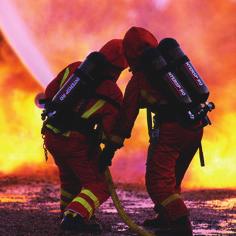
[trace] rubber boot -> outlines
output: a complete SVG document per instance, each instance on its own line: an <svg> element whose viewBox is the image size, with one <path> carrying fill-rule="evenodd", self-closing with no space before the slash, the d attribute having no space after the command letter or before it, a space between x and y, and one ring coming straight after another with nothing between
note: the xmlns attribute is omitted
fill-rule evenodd
<svg viewBox="0 0 236 236"><path fill-rule="evenodd" d="M157 214L157 216L156 217L151 219L147 219L143 222L143 226L154 230L165 231L169 231L170 229L170 225L169 218L166 211L164 207L159 204L156 204L154 208L154 210Z"/></svg>
<svg viewBox="0 0 236 236"><path fill-rule="evenodd" d="M193 236L192 228L191 223L188 216L184 216L175 221L171 222L170 223L170 228L167 230L157 230L155 231L156 235L163 236Z"/></svg>
<svg viewBox="0 0 236 236"><path fill-rule="evenodd" d="M67 231L84 232L85 230L85 222L83 218L79 215L75 213L70 211L66 211L63 216L61 223L61 229Z"/></svg>
<svg viewBox="0 0 236 236"><path fill-rule="evenodd" d="M96 233L100 234L102 232L102 228L100 224L97 221L95 217L93 215L89 221L85 221L79 214L69 211L66 211L61 222L61 229L67 231L80 232L93 233L97 234Z"/></svg>
<svg viewBox="0 0 236 236"><path fill-rule="evenodd" d="M143 226L147 228L154 229L170 229L170 225L169 222L159 215L158 214L155 218L147 219L143 222Z"/></svg>
<svg viewBox="0 0 236 236"><path fill-rule="evenodd" d="M192 226L190 220L188 216L184 216L182 217L177 220L172 222L171 224L171 228L173 232L174 235L191 236L193 235L192 228Z"/></svg>

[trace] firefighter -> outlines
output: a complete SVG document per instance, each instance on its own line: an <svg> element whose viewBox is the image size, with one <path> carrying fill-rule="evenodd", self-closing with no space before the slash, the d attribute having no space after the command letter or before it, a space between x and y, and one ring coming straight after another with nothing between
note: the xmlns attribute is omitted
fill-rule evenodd
<svg viewBox="0 0 236 236"><path fill-rule="evenodd" d="M113 39L106 43L99 51L106 59L109 63L109 67L105 70L101 72L104 78L100 84L96 87L95 96L91 96L73 101L73 112L81 112L75 129L61 131L59 128L46 121L43 127L44 143L46 148L52 155L59 171L61 187L60 204L62 215L61 228L65 230L80 231L101 231L100 224L91 223L96 209L109 198L109 194L104 174L99 173L97 166L100 149L98 137L102 132L103 139L108 136L115 121L123 98L122 92L117 85L116 82L122 71L127 67L127 63L123 53L122 40L118 39ZM64 69L50 82L45 91L46 98L49 102L81 63L78 61L69 65ZM94 130L94 126L100 127L98 136ZM80 125L81 118L84 122ZM70 122L69 120L64 122Z"/></svg>
<svg viewBox="0 0 236 236"><path fill-rule="evenodd" d="M132 77L128 83L125 91L123 103L118 121L110 137L109 143L103 150L101 156L99 165L102 172L108 165L110 165L115 151L123 146L124 139L131 137L131 131L138 114L140 108L147 108L158 115L158 119L154 116L154 121L158 123L159 131L159 136L157 140L155 137L155 132L150 142L146 164L146 188L154 204L154 209L157 214L157 218L144 220L144 226L151 226L161 231L167 231L172 235L192 235L192 230L191 223L189 219L189 212L181 196L181 183L188 167L201 142L203 132L202 128L194 129L199 124L194 124L189 127L183 127L174 114L175 109L168 102L168 100L163 91L158 87L151 86L147 79L147 76L142 69L142 63L140 59L143 52L149 48L157 48L158 42L152 33L141 27L131 27L126 33L123 40L124 53L131 71L132 71ZM163 112L157 108L162 104L166 104L168 108Z"/></svg>

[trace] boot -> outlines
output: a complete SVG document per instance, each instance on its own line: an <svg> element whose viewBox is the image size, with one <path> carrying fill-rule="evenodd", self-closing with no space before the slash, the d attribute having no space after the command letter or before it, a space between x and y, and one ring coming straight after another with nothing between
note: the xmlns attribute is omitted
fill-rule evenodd
<svg viewBox="0 0 236 236"><path fill-rule="evenodd" d="M160 215L157 215L155 218L147 219L143 222L143 226L147 228L154 229L170 229L169 221L168 223L164 218L160 217Z"/></svg>
<svg viewBox="0 0 236 236"><path fill-rule="evenodd" d="M170 229L170 225L169 218L166 211L164 207L159 204L156 204L154 208L154 212L155 211L157 215L156 217L151 219L147 219L143 222L143 226L146 227L156 230L163 231L169 231Z"/></svg>
<svg viewBox="0 0 236 236"><path fill-rule="evenodd" d="M61 229L67 231L81 232L92 233L98 233L98 234L102 232L102 228L101 226L96 220L95 216L91 217L92 218L88 221L86 221L78 214L70 211L66 211L61 222Z"/></svg>
<svg viewBox="0 0 236 236"><path fill-rule="evenodd" d="M60 225L62 230L68 231L83 232L84 232L85 228L85 222L83 218L79 215L73 212L67 211L64 214Z"/></svg>
<svg viewBox="0 0 236 236"><path fill-rule="evenodd" d="M174 234L176 235L189 236L193 236L192 227L190 220L188 216L184 216L180 218L173 222L172 221L171 228Z"/></svg>
<svg viewBox="0 0 236 236"><path fill-rule="evenodd" d="M193 236L192 228L191 223L188 216L185 216L180 218L175 221L170 222L170 228L167 230L160 229L155 231L156 234L162 236Z"/></svg>

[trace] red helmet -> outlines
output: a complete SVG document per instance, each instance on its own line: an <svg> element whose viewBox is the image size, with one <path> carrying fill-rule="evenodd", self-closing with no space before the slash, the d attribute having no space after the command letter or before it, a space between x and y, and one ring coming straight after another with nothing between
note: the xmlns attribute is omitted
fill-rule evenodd
<svg viewBox="0 0 236 236"><path fill-rule="evenodd" d="M106 58L113 66L113 67L108 68L104 73L114 81L116 81L119 77L119 76L122 71L123 70L128 67L128 65L123 51L122 40L120 39L113 39L109 41L98 51L103 54Z"/></svg>
<svg viewBox="0 0 236 236"><path fill-rule="evenodd" d="M145 29L140 27L131 27L126 33L123 40L123 45L124 53L126 57L128 63L131 69L133 69L139 66L138 58L140 57L146 48L151 47L155 47L158 45L158 41L152 33Z"/></svg>
<svg viewBox="0 0 236 236"><path fill-rule="evenodd" d="M122 70L126 68L127 68L128 65L125 57L123 51L122 40L120 39L113 39L109 41L98 51L101 53L105 56L108 61L116 67L120 68Z"/></svg>

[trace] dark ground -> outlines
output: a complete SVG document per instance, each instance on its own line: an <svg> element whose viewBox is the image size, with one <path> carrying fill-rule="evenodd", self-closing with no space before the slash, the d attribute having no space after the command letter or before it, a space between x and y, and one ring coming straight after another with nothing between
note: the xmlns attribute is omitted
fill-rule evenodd
<svg viewBox="0 0 236 236"><path fill-rule="evenodd" d="M0 236L52 236L56 235L60 236L69 235L60 231L58 226L60 221L59 218L59 186L57 181L47 181L40 179L35 179L10 177L0 178ZM184 192L183 197L191 212L191 218L193 225L194 235L236 235L236 190L225 190L199 190ZM140 224L146 218L154 216L152 208L153 206L144 189L136 186L118 185L117 191L123 205L127 213L136 223ZM102 224L104 229L102 235L107 236L134 235L122 221L118 215L110 199L102 205L96 215L99 220ZM79 235L93 235L91 234L76 234Z"/></svg>

